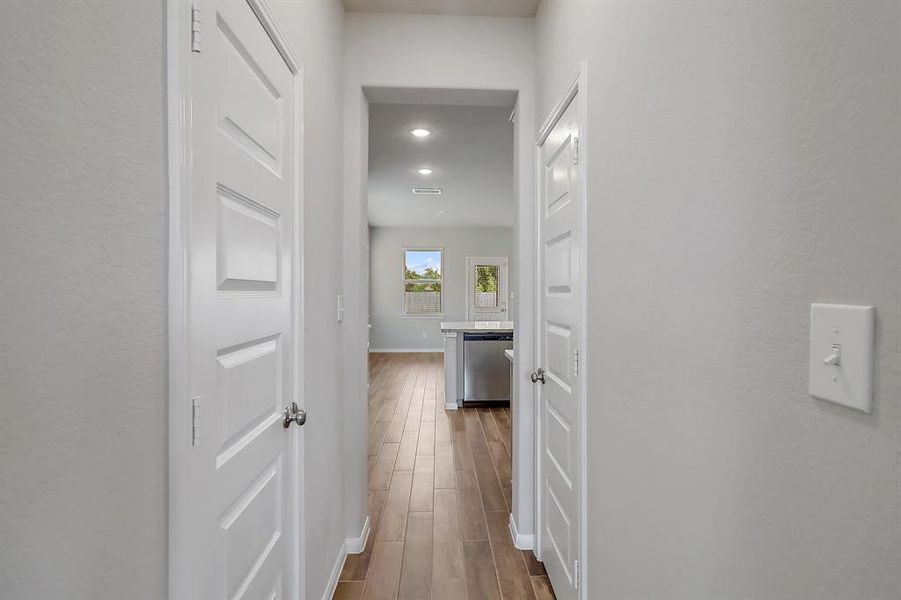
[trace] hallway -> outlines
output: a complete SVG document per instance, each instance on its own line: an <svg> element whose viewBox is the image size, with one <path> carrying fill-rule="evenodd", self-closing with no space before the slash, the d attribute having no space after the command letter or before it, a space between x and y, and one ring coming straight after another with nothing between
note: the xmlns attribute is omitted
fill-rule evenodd
<svg viewBox="0 0 901 600"><path fill-rule="evenodd" d="M369 512L372 528L363 554L348 556L334 598L342 600L388 598L427 599L554 599L542 564L529 552L513 548L508 526L511 497L511 424L509 408L485 408L450 411L444 410L443 369L441 354L371 354L370 359L371 384L369 398Z"/></svg>

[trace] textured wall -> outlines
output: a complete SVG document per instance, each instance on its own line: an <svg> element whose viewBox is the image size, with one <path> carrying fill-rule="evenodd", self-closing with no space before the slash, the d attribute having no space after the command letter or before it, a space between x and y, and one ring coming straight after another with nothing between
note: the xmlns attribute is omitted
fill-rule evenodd
<svg viewBox="0 0 901 600"><path fill-rule="evenodd" d="M584 147L589 163L589 470L589 520L588 593L590 598L802 598L895 599L901 596L901 192L901 6L897 3L599 3L550 1L543 3L537 22L538 114L542 118L564 87L580 58L588 60L590 107ZM814 301L871 304L877 308L875 412L868 415L810 398L807 393L809 306Z"/></svg>
<svg viewBox="0 0 901 600"><path fill-rule="evenodd" d="M510 258L508 271L515 274L513 227L439 227L435 228L371 227L370 232L370 316L373 327L371 334L371 348L376 349L444 349L444 339L439 327L440 321L466 321L466 256L505 256ZM403 247L444 248L443 280L444 290L444 316L440 318L406 318L401 315ZM515 290L515 281L508 281L508 289Z"/></svg>
<svg viewBox="0 0 901 600"><path fill-rule="evenodd" d="M164 7L162 2L61 3L9 1L0 2L2 85L2 298L2 410L0 416L0 593L3 598L164 598L167 586L167 446L166 299L167 189L166 185ZM306 588L310 599L322 596L344 540L342 515L333 508L344 492L339 465L317 457L340 455L339 332L335 309L341 273L341 143L342 9L338 2L272 2L272 10L298 53L304 70L305 194L304 250L307 256L305 306L306 340L304 398L312 426L305 429Z"/></svg>
<svg viewBox="0 0 901 600"><path fill-rule="evenodd" d="M167 201L164 134L163 7L160 2L126 3L4 2L0 3L0 86L2 90L2 215L0 219L0 331L0 397L0 595L4 598L162 598L166 592L166 468L167 456L165 276Z"/></svg>

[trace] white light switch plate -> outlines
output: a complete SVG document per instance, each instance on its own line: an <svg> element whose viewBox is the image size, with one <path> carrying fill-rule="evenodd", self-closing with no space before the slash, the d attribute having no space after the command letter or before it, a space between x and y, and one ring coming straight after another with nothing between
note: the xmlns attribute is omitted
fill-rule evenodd
<svg viewBox="0 0 901 600"><path fill-rule="evenodd" d="M815 397L869 413L872 413L872 390L874 339L874 308L870 306L857 306L813 303L811 307L810 357L809 372L809 393Z"/></svg>

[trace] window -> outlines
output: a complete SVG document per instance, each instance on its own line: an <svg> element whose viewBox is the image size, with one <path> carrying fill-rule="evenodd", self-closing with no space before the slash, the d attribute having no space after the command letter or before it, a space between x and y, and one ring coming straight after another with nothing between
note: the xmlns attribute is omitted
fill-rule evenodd
<svg viewBox="0 0 901 600"><path fill-rule="evenodd" d="M405 315L419 316L440 315L442 311L442 271L443 253L441 249L426 249L422 250L404 250L404 288L403 311Z"/></svg>
<svg viewBox="0 0 901 600"><path fill-rule="evenodd" d="M470 321L493 320L503 320L507 318L507 311L508 293L507 289L508 257L467 257L466 262L467 266L466 283L467 293L466 318Z"/></svg>
<svg viewBox="0 0 901 600"><path fill-rule="evenodd" d="M480 309L496 309L499 305L499 290L498 286L499 272L499 265L476 265L475 269L474 304L475 308Z"/></svg>

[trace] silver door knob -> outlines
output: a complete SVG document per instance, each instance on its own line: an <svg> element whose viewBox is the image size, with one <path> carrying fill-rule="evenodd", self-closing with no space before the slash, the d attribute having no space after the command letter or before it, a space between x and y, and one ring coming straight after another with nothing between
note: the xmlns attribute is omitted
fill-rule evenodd
<svg viewBox="0 0 901 600"><path fill-rule="evenodd" d="M296 402L292 402L292 406L284 408L284 414L283 427L287 429L291 424L293 422L302 427L305 424L307 416L305 411L299 408Z"/></svg>
<svg viewBox="0 0 901 600"><path fill-rule="evenodd" d="M545 382L545 373L542 368L538 368L535 372L531 373L530 377L531 383L536 383L540 381L543 385Z"/></svg>

